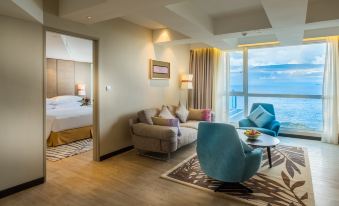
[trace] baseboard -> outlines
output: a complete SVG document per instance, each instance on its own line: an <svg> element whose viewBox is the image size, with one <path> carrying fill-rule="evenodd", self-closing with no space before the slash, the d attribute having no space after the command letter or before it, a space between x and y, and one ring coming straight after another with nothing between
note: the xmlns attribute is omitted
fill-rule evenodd
<svg viewBox="0 0 339 206"><path fill-rule="evenodd" d="M312 140L320 141L321 139L321 137L309 136L303 135L293 134L279 133L279 136L295 138L303 139Z"/></svg>
<svg viewBox="0 0 339 206"><path fill-rule="evenodd" d="M13 187L0 191L0 199L13 194L27 189L44 183L45 181L44 177L42 177L37 179L18 185Z"/></svg>
<svg viewBox="0 0 339 206"><path fill-rule="evenodd" d="M110 153L106 154L102 156L100 156L100 161L101 161L105 160L109 158L117 155L128 151L134 149L134 146L132 145L127 147L126 147Z"/></svg>

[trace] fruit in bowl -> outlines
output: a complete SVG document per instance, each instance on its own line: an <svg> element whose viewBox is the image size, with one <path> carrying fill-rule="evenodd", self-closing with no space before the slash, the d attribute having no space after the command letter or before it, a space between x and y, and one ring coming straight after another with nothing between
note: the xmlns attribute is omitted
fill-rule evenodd
<svg viewBox="0 0 339 206"><path fill-rule="evenodd" d="M245 130L244 133L250 140L255 140L262 134L258 131L253 129L247 129L249 130Z"/></svg>

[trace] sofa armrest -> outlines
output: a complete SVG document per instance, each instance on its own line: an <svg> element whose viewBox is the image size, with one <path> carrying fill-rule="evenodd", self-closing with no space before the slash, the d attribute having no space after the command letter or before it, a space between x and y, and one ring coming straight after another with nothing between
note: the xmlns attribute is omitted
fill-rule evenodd
<svg viewBox="0 0 339 206"><path fill-rule="evenodd" d="M176 127L172 127L155 125L151 125L143 123L137 123L132 126L132 130L133 134L140 136L153 138L162 140L171 141L176 141L178 133L178 128Z"/></svg>
<svg viewBox="0 0 339 206"><path fill-rule="evenodd" d="M211 114L211 122L215 122L216 118L216 116L215 112L212 111Z"/></svg>
<svg viewBox="0 0 339 206"><path fill-rule="evenodd" d="M239 121L239 127L255 127L257 126L248 119L243 119Z"/></svg>

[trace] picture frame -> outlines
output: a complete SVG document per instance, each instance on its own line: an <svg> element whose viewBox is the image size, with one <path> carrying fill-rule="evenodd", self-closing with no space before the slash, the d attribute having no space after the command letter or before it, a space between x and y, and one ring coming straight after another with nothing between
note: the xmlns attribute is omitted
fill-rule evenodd
<svg viewBox="0 0 339 206"><path fill-rule="evenodd" d="M170 79L170 63L168 62L153 60L151 58L150 63L150 79L156 79L160 80L165 79Z"/></svg>

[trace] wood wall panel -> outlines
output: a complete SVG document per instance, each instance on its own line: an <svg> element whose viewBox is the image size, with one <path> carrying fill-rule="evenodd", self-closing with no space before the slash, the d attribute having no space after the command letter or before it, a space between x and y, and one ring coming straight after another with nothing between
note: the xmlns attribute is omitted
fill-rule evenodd
<svg viewBox="0 0 339 206"><path fill-rule="evenodd" d="M75 95L75 80L74 63L73 61L63 60L58 60L57 63L57 83L58 95Z"/></svg>
<svg viewBox="0 0 339 206"><path fill-rule="evenodd" d="M86 84L86 91L87 97L92 98L91 90L92 84L91 77L92 79L91 68L91 63L79 62L72 61L66 60L53 59L47 58L47 98L63 95L77 95L77 84Z"/></svg>
<svg viewBox="0 0 339 206"><path fill-rule="evenodd" d="M86 86L86 93L87 97L91 98L92 97L91 92L91 64L82 62L75 62L75 84L85 84ZM75 90L76 95L77 94L77 90Z"/></svg>
<svg viewBox="0 0 339 206"><path fill-rule="evenodd" d="M56 59L47 59L47 97L50 98L56 96L57 96L57 63Z"/></svg>

